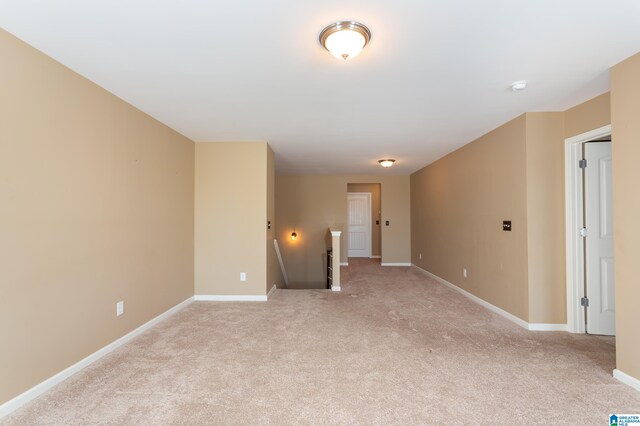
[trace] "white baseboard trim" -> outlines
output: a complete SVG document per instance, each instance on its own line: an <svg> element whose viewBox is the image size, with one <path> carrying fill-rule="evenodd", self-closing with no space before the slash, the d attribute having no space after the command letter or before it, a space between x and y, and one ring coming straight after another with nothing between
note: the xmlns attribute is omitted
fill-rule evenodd
<svg viewBox="0 0 640 426"><path fill-rule="evenodd" d="M555 324L529 323L514 315L478 297L430 272L425 270L414 264L412 265L428 276L440 283L460 293L468 298L493 312L498 314L524 328L531 331L567 331L567 324Z"/></svg>
<svg viewBox="0 0 640 426"><path fill-rule="evenodd" d="M340 266L347 266L349 265L348 262L342 262L341 261Z"/></svg>
<svg viewBox="0 0 640 426"><path fill-rule="evenodd" d="M625 384L630 386L634 388L639 391L640 391L640 380L625 373L617 369L613 369L613 377Z"/></svg>
<svg viewBox="0 0 640 426"><path fill-rule="evenodd" d="M535 331L568 331L568 327L567 324L557 324L535 323L528 323L528 330Z"/></svg>
<svg viewBox="0 0 640 426"><path fill-rule="evenodd" d="M191 297L173 307L123 336L67 368L1 405L0 406L0 419L14 411L35 398L39 396L96 361L107 355L165 319L184 308L193 302L194 297Z"/></svg>
<svg viewBox="0 0 640 426"><path fill-rule="evenodd" d="M379 259L382 257L380 256L369 256L369 258L374 259Z"/></svg>
<svg viewBox="0 0 640 426"><path fill-rule="evenodd" d="M414 266L431 278L440 283L458 292L477 303L493 312L498 314L526 329L528 329L529 324L525 321L506 311L493 305L474 295L451 283L430 272L423 269L415 265Z"/></svg>
<svg viewBox="0 0 640 426"><path fill-rule="evenodd" d="M267 300L269 299L276 290L277 288L278 287L274 284L267 294Z"/></svg>
<svg viewBox="0 0 640 426"><path fill-rule="evenodd" d="M341 291L341 287L340 286L332 285L331 288L332 291L337 292Z"/></svg>
<svg viewBox="0 0 640 426"><path fill-rule="evenodd" d="M413 265L409 262L395 262L388 263L390 262L384 263L385 262L381 263L381 266L389 266L404 267L411 266Z"/></svg>
<svg viewBox="0 0 640 426"><path fill-rule="evenodd" d="M221 301L226 302L233 301L256 302L265 302L269 299L267 295L195 295L194 298L195 301Z"/></svg>

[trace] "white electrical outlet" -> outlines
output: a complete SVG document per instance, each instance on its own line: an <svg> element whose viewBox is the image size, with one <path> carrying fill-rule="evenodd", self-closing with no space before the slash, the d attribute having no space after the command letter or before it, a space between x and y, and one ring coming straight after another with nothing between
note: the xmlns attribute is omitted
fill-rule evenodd
<svg viewBox="0 0 640 426"><path fill-rule="evenodd" d="M466 268L463 268L463 277L466 278L468 277L468 272Z"/></svg>
<svg viewBox="0 0 640 426"><path fill-rule="evenodd" d="M119 316L123 315L124 311L124 301L118 301L116 305L116 315Z"/></svg>
<svg viewBox="0 0 640 426"><path fill-rule="evenodd" d="M246 279L246 274L245 272L241 272L240 275L240 281L246 281L247 277Z"/></svg>

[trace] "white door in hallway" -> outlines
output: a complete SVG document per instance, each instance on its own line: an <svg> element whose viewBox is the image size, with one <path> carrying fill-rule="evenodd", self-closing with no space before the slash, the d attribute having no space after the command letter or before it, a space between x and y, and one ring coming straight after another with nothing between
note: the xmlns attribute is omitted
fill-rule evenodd
<svg viewBox="0 0 640 426"><path fill-rule="evenodd" d="M347 199L348 201L348 257L370 257L371 253L371 193L348 193Z"/></svg>
<svg viewBox="0 0 640 426"><path fill-rule="evenodd" d="M584 157L587 161L584 177L584 197L585 225L587 235L585 239L586 295L588 302L586 321L586 329L588 333L603 335L615 335L615 300L614 267L613 217L612 196L612 171L611 142L590 142L584 144Z"/></svg>

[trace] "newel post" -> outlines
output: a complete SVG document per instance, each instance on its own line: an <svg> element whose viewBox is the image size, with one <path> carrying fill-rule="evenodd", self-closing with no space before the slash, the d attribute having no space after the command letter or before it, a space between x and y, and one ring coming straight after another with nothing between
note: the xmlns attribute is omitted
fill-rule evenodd
<svg viewBox="0 0 640 426"><path fill-rule="evenodd" d="M341 261L340 252L340 240L342 231L334 229L331 229L332 252L333 258L331 288L332 291L340 291L340 265Z"/></svg>

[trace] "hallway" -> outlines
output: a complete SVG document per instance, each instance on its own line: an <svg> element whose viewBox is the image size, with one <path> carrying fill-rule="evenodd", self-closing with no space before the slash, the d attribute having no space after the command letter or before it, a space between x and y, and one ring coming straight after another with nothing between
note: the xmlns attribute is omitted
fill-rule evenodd
<svg viewBox="0 0 640 426"><path fill-rule="evenodd" d="M3 425L48 424L481 424L546 424L566 421L571 424L605 424L609 413L631 413L640 411L640 393L610 377L615 364L614 338L568 334L564 332L529 332L426 277L415 267L380 267L379 262L352 258L348 267L342 267L342 293L320 290L277 290L267 303L224 303L196 302L4 420Z"/></svg>

